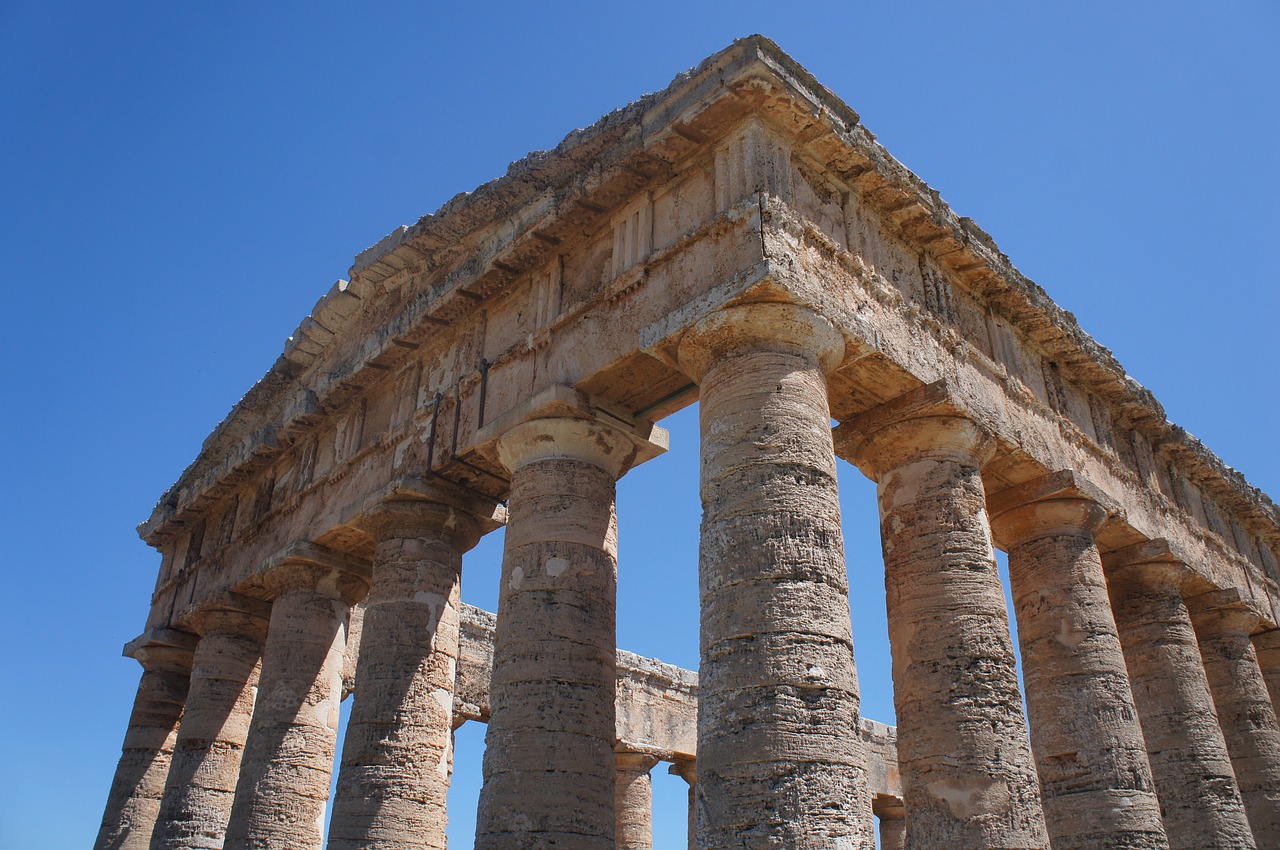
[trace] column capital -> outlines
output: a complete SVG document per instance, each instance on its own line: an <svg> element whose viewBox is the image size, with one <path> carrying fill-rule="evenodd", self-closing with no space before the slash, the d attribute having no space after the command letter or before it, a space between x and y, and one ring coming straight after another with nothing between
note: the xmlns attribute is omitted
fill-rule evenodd
<svg viewBox="0 0 1280 850"><path fill-rule="evenodd" d="M1280 628L1274 628L1251 636L1256 649L1260 651L1276 650L1280 650Z"/></svg>
<svg viewBox="0 0 1280 850"><path fill-rule="evenodd" d="M1052 536L1073 535L1092 538L1110 517L1122 514L1118 504L1096 487L1070 470L1062 470L1013 486L988 498L988 511L996 541L1007 549L1035 539Z"/></svg>
<svg viewBox="0 0 1280 850"><path fill-rule="evenodd" d="M615 768L620 772L643 774L649 773L661 760L658 756L647 752L619 749L615 749Z"/></svg>
<svg viewBox="0 0 1280 850"><path fill-rule="evenodd" d="M122 651L122 655L133 658L138 661L145 671L190 673L194 650L200 637L192 632L169 628L152 628L125 644Z"/></svg>
<svg viewBox="0 0 1280 850"><path fill-rule="evenodd" d="M760 302L721 308L697 321L683 333L677 347L676 359L680 368L696 381L700 381L715 362L744 350L772 350L805 354L814 358L823 372L829 375L838 368L844 358L845 344L843 336L830 320L808 307L786 302Z"/></svg>
<svg viewBox="0 0 1280 850"><path fill-rule="evenodd" d="M474 510L473 506L446 499L396 497L379 502L362 514L357 524L377 541L394 538L441 537L464 553L474 547L485 533L501 526L502 522L495 519L499 512L505 517L505 509L493 501L488 512Z"/></svg>
<svg viewBox="0 0 1280 850"><path fill-rule="evenodd" d="M183 618L201 638L213 633L240 634L260 642L265 641L271 607L269 602L252 597L227 591L222 591L207 595Z"/></svg>
<svg viewBox="0 0 1280 850"><path fill-rule="evenodd" d="M298 542L267 560L259 577L266 593L273 599L299 589L313 589L322 595L341 600L350 605L362 599L369 587L370 565L361 559L308 542Z"/></svg>
<svg viewBox="0 0 1280 850"><path fill-rule="evenodd" d="M1242 599L1237 588L1211 591L1188 598L1186 603L1197 631L1212 634L1232 634L1247 639L1262 621L1262 617L1246 600Z"/></svg>
<svg viewBox="0 0 1280 850"><path fill-rule="evenodd" d="M980 467L992 456L996 447L995 439L986 428L971 418L953 401L954 387L950 380L944 379L920 387L863 413L839 425L833 433L837 454L850 460L872 478L878 480L888 472L910 462L926 459L942 459Z"/></svg>
<svg viewBox="0 0 1280 850"><path fill-rule="evenodd" d="M676 758L668 767L667 774L678 776L686 781L691 787L696 784L697 774L697 763L695 758Z"/></svg>
<svg viewBox="0 0 1280 850"><path fill-rule="evenodd" d="M1102 553L1101 557L1108 583L1118 589L1130 586L1171 591L1180 593L1193 576L1181 556L1175 552L1167 540L1161 538L1139 542L1118 550Z"/></svg>
<svg viewBox="0 0 1280 850"><path fill-rule="evenodd" d="M552 385L534 395L530 400L492 421L481 430L477 437L510 473L528 464L543 460L578 460L596 465L618 478L631 468L665 452L670 441L666 430L646 420L638 420L599 404L574 388L562 385Z"/></svg>

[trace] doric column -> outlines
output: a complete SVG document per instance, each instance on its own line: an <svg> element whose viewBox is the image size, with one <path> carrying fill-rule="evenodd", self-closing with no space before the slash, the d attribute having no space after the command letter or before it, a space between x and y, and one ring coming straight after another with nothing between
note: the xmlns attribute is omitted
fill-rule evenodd
<svg viewBox="0 0 1280 850"><path fill-rule="evenodd" d="M1280 715L1280 629L1273 629L1254 635L1252 639L1260 668L1272 702L1273 709Z"/></svg>
<svg viewBox="0 0 1280 850"><path fill-rule="evenodd" d="M982 428L950 407L947 387L940 382L923 387L845 423L836 432L841 451L877 481L898 734L898 757L908 822L907 846L914 848L1048 848L1048 842L1037 779L1026 731L1003 592L997 571L980 469L994 445Z"/></svg>
<svg viewBox="0 0 1280 850"><path fill-rule="evenodd" d="M452 758L452 719L459 641L460 578L463 554L477 543L483 532L496 527L497 506L441 482L431 485L431 498L399 498L383 502L364 515L360 523L376 540L370 591L365 602L354 699L345 737L327 847L331 850L355 848L446 848L446 803Z"/></svg>
<svg viewBox="0 0 1280 850"><path fill-rule="evenodd" d="M688 788L688 828L687 832L688 842L688 850L696 850L697 846L696 829L697 770L695 759L678 759L668 766L668 774L679 776L686 781Z"/></svg>
<svg viewBox="0 0 1280 850"><path fill-rule="evenodd" d="M126 648L126 652L142 665L143 670L119 761L94 850L147 850L157 821L180 720L187 697L196 635L164 628L148 634Z"/></svg>
<svg viewBox="0 0 1280 850"><path fill-rule="evenodd" d="M895 811L878 814L879 826L880 850L903 850L906 846L906 830L905 809L901 807Z"/></svg>
<svg viewBox="0 0 1280 850"><path fill-rule="evenodd" d="M190 625L200 636L195 649L187 701L177 735L158 823L151 843L152 850L216 850L222 848L254 705L269 609L266 602L225 594L188 617Z"/></svg>
<svg viewBox="0 0 1280 850"><path fill-rule="evenodd" d="M1191 621L1181 593L1188 572L1158 541L1131 546L1103 556L1113 611L1171 848L1181 850L1255 847L1214 707Z"/></svg>
<svg viewBox="0 0 1280 850"><path fill-rule="evenodd" d="M834 451L832 446L826 375L842 362L844 340L828 320L803 307L769 302L723 309L701 320L679 341L679 365L700 385L702 526L700 547L701 643L698 718L698 834L703 848L872 848L874 833L859 720L859 690L855 671Z"/></svg>
<svg viewBox="0 0 1280 850"><path fill-rule="evenodd" d="M1240 599L1237 590L1224 590L1193 597L1188 603L1216 712L1256 844L1259 848L1280 847L1280 729L1250 636L1261 618Z"/></svg>
<svg viewBox="0 0 1280 850"><path fill-rule="evenodd" d="M262 579L273 599L258 696L227 832L227 850L318 850L322 845L325 810L331 784L341 697L341 678L345 647L345 627L350 605L364 594L368 583L358 575L359 567L339 555L304 543L267 568Z"/></svg>
<svg viewBox="0 0 1280 850"><path fill-rule="evenodd" d="M1031 741L1037 767L1047 827L1054 850L1090 850L1103 847L1168 848L1158 802L1095 538L1109 512L1104 498L1068 471L1045 476L994 496L989 504L995 536L1009 554L1009 572L1018 629Z"/></svg>
<svg viewBox="0 0 1280 850"><path fill-rule="evenodd" d="M646 753L620 749L615 752L615 780L616 844L617 850L653 850L653 823L651 769L660 761L656 756Z"/></svg>
<svg viewBox="0 0 1280 850"><path fill-rule="evenodd" d="M616 479L634 463L640 451L637 435L599 420L544 414L509 426L507 418L491 424L500 434L496 450L511 479L490 694L491 716L487 730L476 842L477 850L547 847L612 850L615 840L614 780L617 532L614 500Z"/></svg>

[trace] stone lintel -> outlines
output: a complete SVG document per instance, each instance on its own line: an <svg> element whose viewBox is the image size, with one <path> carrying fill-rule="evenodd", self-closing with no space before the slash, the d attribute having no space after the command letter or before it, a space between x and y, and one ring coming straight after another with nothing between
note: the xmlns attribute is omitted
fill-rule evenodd
<svg viewBox="0 0 1280 850"><path fill-rule="evenodd" d="M136 652L141 649L158 648L167 648L193 651L199 639L197 635L190 632L164 627L150 629L126 643L121 650L124 657L136 658Z"/></svg>
<svg viewBox="0 0 1280 850"><path fill-rule="evenodd" d="M1035 502L1068 499L1086 500L1098 504L1111 518L1123 518L1124 514L1118 502L1073 470L1060 470L1003 490L987 498L988 512L993 520L1009 511Z"/></svg>

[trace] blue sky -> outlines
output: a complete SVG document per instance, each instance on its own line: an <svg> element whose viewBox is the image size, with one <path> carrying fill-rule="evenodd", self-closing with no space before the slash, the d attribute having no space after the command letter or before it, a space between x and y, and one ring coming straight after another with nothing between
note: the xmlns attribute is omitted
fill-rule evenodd
<svg viewBox="0 0 1280 850"><path fill-rule="evenodd" d="M1275 248L1280 227L1280 12L1274 3L907 3L379 4L375 13L340 3L117 4L0 2L0 243L9 314L2 345L3 572L10 612L0 623L8 696L0 705L0 848L86 847L95 833L139 674L118 648L140 631L159 559L132 532L240 395L269 367L300 318L366 245L505 170L507 164L653 89L745 33L766 33L858 111L891 152L979 225L1167 406L1168 413L1269 493L1280 493L1275 424L1280 419ZM672 417L673 451L621 482L620 645L681 664L696 665L696 414ZM842 469L858 660L866 716L892 720L873 490L855 469ZM464 727L460 735L454 846L466 847L481 728ZM501 540L488 539L466 559L464 597L492 608ZM659 776L659 847L683 846L682 781Z"/></svg>

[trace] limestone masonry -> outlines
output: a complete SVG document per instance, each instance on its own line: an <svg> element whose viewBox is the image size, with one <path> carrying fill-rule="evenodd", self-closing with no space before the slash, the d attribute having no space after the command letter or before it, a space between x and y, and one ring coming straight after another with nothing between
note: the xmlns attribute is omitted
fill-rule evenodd
<svg viewBox="0 0 1280 850"><path fill-rule="evenodd" d="M468 720L488 723L477 848L642 849L652 846L650 773L662 763L689 783L691 848L864 850L884 848L1280 848L1280 734L1273 702L1280 693L1280 510L1164 415L1159 403L968 221L881 148L856 114L765 38L750 37L644 97L363 251L296 330L279 359L227 417L138 531L163 557L144 631L124 649L144 668L97 848L320 848L327 809L332 808L329 848L444 847L453 729ZM698 400L701 419L700 669L695 675L616 647L617 479L667 449L659 420ZM878 484L897 729L860 717L836 479L837 458L852 462ZM497 615L460 604L463 552L506 525ZM1013 645L994 550L1007 551L1020 646ZM354 697L340 765L335 765L339 702Z"/></svg>

